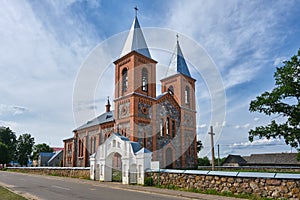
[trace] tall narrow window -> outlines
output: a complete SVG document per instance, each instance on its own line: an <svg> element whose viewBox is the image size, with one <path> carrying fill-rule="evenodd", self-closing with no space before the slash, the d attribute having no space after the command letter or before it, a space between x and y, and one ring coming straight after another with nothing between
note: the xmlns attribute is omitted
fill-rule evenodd
<svg viewBox="0 0 300 200"><path fill-rule="evenodd" d="M170 134L170 130L169 125L169 123L170 125L169 120L170 122L169 117L167 117L166 124L166 134L169 135Z"/></svg>
<svg viewBox="0 0 300 200"><path fill-rule="evenodd" d="M164 136L164 121L165 120L161 119L160 124L160 136Z"/></svg>
<svg viewBox="0 0 300 200"><path fill-rule="evenodd" d="M78 151L79 157L81 157L81 145L82 141L80 140L79 139L79 143L78 148L79 146Z"/></svg>
<svg viewBox="0 0 300 200"><path fill-rule="evenodd" d="M185 91L185 104L190 104L190 90L188 86L186 86Z"/></svg>
<svg viewBox="0 0 300 200"><path fill-rule="evenodd" d="M83 157L84 147L83 143L83 139L80 139L79 142L79 157Z"/></svg>
<svg viewBox="0 0 300 200"><path fill-rule="evenodd" d="M142 71L142 90L147 92L148 90L148 72L146 68L143 68Z"/></svg>
<svg viewBox="0 0 300 200"><path fill-rule="evenodd" d="M96 151L96 137L94 137L93 144L93 153L97 152Z"/></svg>
<svg viewBox="0 0 300 200"><path fill-rule="evenodd" d="M127 91L128 87L128 72L127 68L124 68L122 72L122 91L123 93Z"/></svg>
<svg viewBox="0 0 300 200"><path fill-rule="evenodd" d="M172 132L172 136L170 137L174 138L175 136L175 120L172 120L172 126L171 124Z"/></svg>
<svg viewBox="0 0 300 200"><path fill-rule="evenodd" d="M93 142L94 138L92 137L91 136L91 141L90 150L90 154L94 153L93 152L94 146L93 145L94 143Z"/></svg>
<svg viewBox="0 0 300 200"><path fill-rule="evenodd" d="M143 137L143 145L146 149L147 147L147 134L148 133L144 132Z"/></svg>

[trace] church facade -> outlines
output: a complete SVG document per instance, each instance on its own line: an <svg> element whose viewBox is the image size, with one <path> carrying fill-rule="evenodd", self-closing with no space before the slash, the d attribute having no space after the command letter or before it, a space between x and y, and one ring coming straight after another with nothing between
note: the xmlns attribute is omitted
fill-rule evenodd
<svg viewBox="0 0 300 200"><path fill-rule="evenodd" d="M117 133L127 138L131 141L139 143L141 148L145 148L152 152L152 161L160 161L160 168L189 168L194 167L197 161L196 136L196 119L195 80L191 75L180 47L178 39L177 38L176 49L171 60L172 65L169 68L168 76L161 80L161 95L156 95L156 66L157 62L152 58L137 17L135 17L126 41L120 58L115 61L115 85L114 110L111 110L111 105L108 98L106 108L106 112L87 122L73 131L73 137L64 140L64 158L63 162L65 167L86 167L90 166L89 159L97 150L99 145L103 144L112 134Z"/></svg>

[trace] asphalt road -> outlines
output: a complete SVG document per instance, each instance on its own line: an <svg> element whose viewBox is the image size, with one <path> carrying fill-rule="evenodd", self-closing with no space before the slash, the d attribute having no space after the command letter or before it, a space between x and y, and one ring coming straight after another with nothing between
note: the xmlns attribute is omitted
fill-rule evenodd
<svg viewBox="0 0 300 200"><path fill-rule="evenodd" d="M0 171L0 185L3 185L16 192L32 199L47 200L74 200L78 199L83 200L93 200L97 199L102 200L124 200L128 199L133 200L151 200L155 199L160 200L183 199L180 197L151 193L143 191L139 191L131 190L127 188L118 188L114 187L94 181L67 178L46 176L34 175Z"/></svg>

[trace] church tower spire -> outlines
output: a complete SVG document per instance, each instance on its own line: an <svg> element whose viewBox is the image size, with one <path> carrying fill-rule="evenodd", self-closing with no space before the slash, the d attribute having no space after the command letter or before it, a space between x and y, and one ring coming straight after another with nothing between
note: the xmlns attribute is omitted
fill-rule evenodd
<svg viewBox="0 0 300 200"><path fill-rule="evenodd" d="M169 67L167 74L167 76L170 76L175 74L180 73L188 77L192 78L187 65L185 59L181 50L181 48L179 42L179 38L178 34L176 35L177 39L175 50L173 54L170 62Z"/></svg>
<svg viewBox="0 0 300 200"><path fill-rule="evenodd" d="M109 95L107 98L107 104L105 105L106 109L106 112L110 112L110 108L111 106L109 98Z"/></svg>
<svg viewBox="0 0 300 200"><path fill-rule="evenodd" d="M151 56L141 28L137 17L137 7L134 8L136 13L132 24L128 35L120 57L122 57L129 53L133 51L135 51L151 59Z"/></svg>

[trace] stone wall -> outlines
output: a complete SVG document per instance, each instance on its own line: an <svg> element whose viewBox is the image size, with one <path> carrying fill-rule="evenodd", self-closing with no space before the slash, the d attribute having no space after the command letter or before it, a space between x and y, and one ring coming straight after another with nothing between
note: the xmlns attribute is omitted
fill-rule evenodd
<svg viewBox="0 0 300 200"><path fill-rule="evenodd" d="M90 168L76 167L10 167L7 169L13 171L18 172L27 173L43 175L49 175L58 176L69 177L78 178L89 179L90 177Z"/></svg>
<svg viewBox="0 0 300 200"><path fill-rule="evenodd" d="M300 167L295 167L297 166L292 167L282 166L241 166L237 167L231 166L220 166L222 167L215 166L215 169L219 171L229 171L233 170L240 171L254 171L259 172L257 171L264 172L287 172L289 173L300 172ZM201 170L211 170L212 167L210 166L198 166L198 169Z"/></svg>
<svg viewBox="0 0 300 200"><path fill-rule="evenodd" d="M300 199L300 174L276 174L279 178L274 178L273 173L254 173L218 172L214 171L208 172L209 171L181 170L164 170L161 172L147 172L146 177L152 177L153 185L158 185L169 186L187 189L191 189L204 190L213 189L219 192L231 192L235 194L243 193L252 194L263 197L276 198Z"/></svg>

